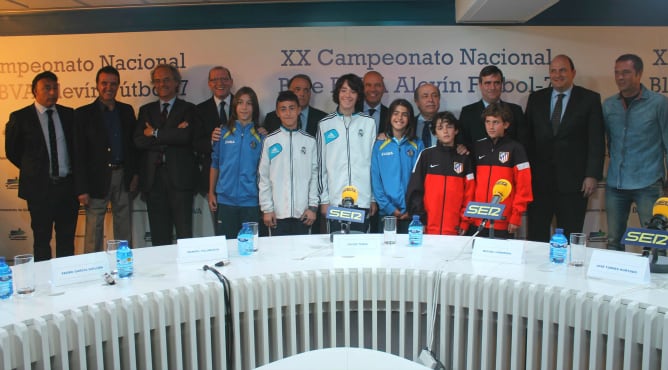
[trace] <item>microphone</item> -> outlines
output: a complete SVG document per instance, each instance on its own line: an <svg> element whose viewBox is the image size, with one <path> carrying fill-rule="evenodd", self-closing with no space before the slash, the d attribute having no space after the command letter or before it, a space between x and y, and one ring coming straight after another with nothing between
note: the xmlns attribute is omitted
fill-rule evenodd
<svg viewBox="0 0 668 370"><path fill-rule="evenodd" d="M491 203L493 204L497 204L502 202L508 197L512 190L512 185L508 180L504 179L497 180L492 189L492 195L493 195Z"/></svg>
<svg viewBox="0 0 668 370"><path fill-rule="evenodd" d="M653 215L650 221L647 223L646 228L652 230L659 230L664 231L668 226L668 197L660 197L655 203L653 207L652 213ZM658 259L658 253L653 253L652 248L645 246L643 249L642 255L648 257L652 254L652 263L656 263Z"/></svg>
<svg viewBox="0 0 668 370"><path fill-rule="evenodd" d="M492 199L491 204L498 204L504 201L510 194L512 190L512 185L508 180L504 179L497 180L492 189ZM482 222L478 228L477 232L482 231L486 226L489 219L485 218Z"/></svg>
<svg viewBox="0 0 668 370"><path fill-rule="evenodd" d="M356 187L352 185L349 185L343 188L342 195L342 201L340 206L344 208L355 208L355 204L358 198L358 191Z"/></svg>
<svg viewBox="0 0 668 370"><path fill-rule="evenodd" d="M652 213L653 215L652 219L647 223L647 229L658 230L666 230L668 227L668 197L660 197L654 204Z"/></svg>

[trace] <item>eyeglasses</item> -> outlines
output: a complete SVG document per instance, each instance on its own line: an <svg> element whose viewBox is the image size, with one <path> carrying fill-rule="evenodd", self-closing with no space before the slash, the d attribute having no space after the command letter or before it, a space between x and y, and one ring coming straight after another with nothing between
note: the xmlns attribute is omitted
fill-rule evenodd
<svg viewBox="0 0 668 370"><path fill-rule="evenodd" d="M227 82L231 81L231 78L225 77L220 77L218 78L214 78L208 80L211 82Z"/></svg>
<svg viewBox="0 0 668 370"><path fill-rule="evenodd" d="M170 82L174 80L173 79L168 77L166 78L160 79L156 79L152 80L152 83L155 85L161 84L165 84Z"/></svg>

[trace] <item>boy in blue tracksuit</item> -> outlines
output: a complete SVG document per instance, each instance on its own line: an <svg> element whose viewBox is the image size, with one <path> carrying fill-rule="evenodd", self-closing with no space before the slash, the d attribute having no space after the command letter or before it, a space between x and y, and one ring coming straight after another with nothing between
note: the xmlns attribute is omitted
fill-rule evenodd
<svg viewBox="0 0 668 370"><path fill-rule="evenodd" d="M257 180L257 170L262 148L263 136L258 133L255 127L259 114L259 105L257 96L251 88L243 87L235 95L230 108L231 114L227 125L221 129L220 140L213 145L209 192L208 197L211 211L216 213L215 235L225 235L227 239L235 239L243 222L259 222L259 210Z"/></svg>
<svg viewBox="0 0 668 370"><path fill-rule="evenodd" d="M372 190L378 205L381 225L378 229L382 230L383 216L395 216L397 220L397 232L402 233L407 233L410 217L406 205L405 196L411 173L419 154L424 148L422 141L416 138L414 116L412 105L406 99L397 99L390 104L388 117L389 122L384 123L387 129L385 133L386 139L376 141L373 147L371 169Z"/></svg>

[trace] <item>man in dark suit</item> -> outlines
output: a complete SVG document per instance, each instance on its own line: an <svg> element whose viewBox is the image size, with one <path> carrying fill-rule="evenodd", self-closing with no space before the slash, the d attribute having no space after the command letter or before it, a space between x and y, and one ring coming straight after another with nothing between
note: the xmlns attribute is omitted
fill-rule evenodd
<svg viewBox="0 0 668 370"><path fill-rule="evenodd" d="M212 150L211 143L219 140L221 125L226 124L229 116L230 118L230 109L232 101L232 95L231 90L233 86L233 79L230 71L226 67L220 66L215 66L209 71L208 78L208 85L212 93L212 97L197 105L197 109L202 122L203 130L206 135L205 140L201 145L206 146L206 150L198 153L199 167L199 177L197 191L205 197L208 193L209 181L209 176L211 164L211 154Z"/></svg>
<svg viewBox="0 0 668 370"><path fill-rule="evenodd" d="M386 125L388 118L388 108L380 102L381 101L385 91L384 78L379 72L373 71L369 71L363 76L364 92L365 97L363 105L363 111L373 118L376 124L376 132L380 135L386 131Z"/></svg>
<svg viewBox="0 0 668 370"><path fill-rule="evenodd" d="M204 132L194 104L176 98L181 78L178 69L171 65L161 63L151 73L151 79L160 100L145 105L140 108L134 138L135 143L142 152L139 173L139 187L145 193L153 246L172 244L172 229L176 228L176 238L192 238L192 218L193 194L197 180L197 164L194 152L206 150L194 144L203 142Z"/></svg>
<svg viewBox="0 0 668 370"><path fill-rule="evenodd" d="M556 214L557 226L564 229L566 235L576 232L582 232L588 199L597 187L597 183L602 177L605 150L604 143L604 129L600 94L573 84L576 72L572 61L568 56L558 55L550 62L549 73L552 86L532 93L529 97L526 110L526 135L519 134L527 140L525 144L532 171L534 202L528 207L528 236L530 240L545 242L549 241L552 218Z"/></svg>
<svg viewBox="0 0 668 370"><path fill-rule="evenodd" d="M296 94L299 100L301 110L300 119L300 128L314 137L318 128L318 122L327 115L326 113L310 106L312 82L309 76L302 74L297 74L290 79L288 83L288 89ZM272 111L265 116L263 126L269 134L280 127L280 121L275 112L276 111Z"/></svg>
<svg viewBox="0 0 668 370"><path fill-rule="evenodd" d="M385 91L384 78L380 73L375 71L368 71L363 78L364 93L363 112L367 113L370 117L374 119L376 127L376 133L380 139L385 139L386 126L387 122L388 108L381 103ZM379 212L369 217L369 232L374 233L380 232L379 227Z"/></svg>
<svg viewBox="0 0 668 370"><path fill-rule="evenodd" d="M7 158L20 170L19 179L19 197L26 200L30 214L34 240L33 253L36 261L48 260L52 256L50 243L53 229L56 233L56 257L69 256L74 255L74 237L78 212L78 204L72 175L73 131L73 109L56 104L59 96L59 87L56 75L48 70L35 76L32 82L32 92L35 98L35 103L10 114L9 121L6 126L5 148Z"/></svg>
<svg viewBox="0 0 668 370"><path fill-rule="evenodd" d="M136 150L133 139L136 122L134 109L130 105L115 101L120 81L120 74L113 66L105 66L98 71L96 77L96 86L99 96L93 103L78 108L75 112L75 187L79 202L86 208L86 226L84 252L89 253L104 250L104 222L108 203L111 202L113 214L113 239L132 241L131 222L132 211L130 193L136 192L138 183Z"/></svg>
<svg viewBox="0 0 668 370"><path fill-rule="evenodd" d="M478 83L481 95L481 100L472 104L463 107L459 119L461 129L457 138L457 143L465 145L471 151L474 142L487 137L484 120L481 116L483 111L489 104L496 103L506 104L510 109L512 113L512 120L506 134L516 140L518 140L517 132L519 127L524 125L524 115L521 107L516 104L501 101L501 95L503 88L504 77L502 71L496 66L491 65L483 68L479 74Z"/></svg>

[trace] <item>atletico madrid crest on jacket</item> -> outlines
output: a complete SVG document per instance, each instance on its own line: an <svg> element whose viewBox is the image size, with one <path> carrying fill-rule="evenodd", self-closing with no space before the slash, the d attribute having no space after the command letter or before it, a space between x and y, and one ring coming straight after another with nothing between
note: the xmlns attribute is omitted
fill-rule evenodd
<svg viewBox="0 0 668 370"><path fill-rule="evenodd" d="M505 151L501 151L503 152L499 152L499 161L502 163L506 163L509 159L509 152Z"/></svg>
<svg viewBox="0 0 668 370"><path fill-rule="evenodd" d="M463 170L463 164L459 162L453 162L453 167L454 171L458 174L461 174Z"/></svg>

